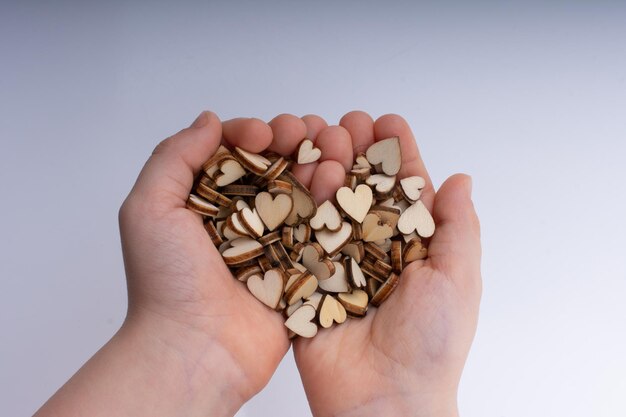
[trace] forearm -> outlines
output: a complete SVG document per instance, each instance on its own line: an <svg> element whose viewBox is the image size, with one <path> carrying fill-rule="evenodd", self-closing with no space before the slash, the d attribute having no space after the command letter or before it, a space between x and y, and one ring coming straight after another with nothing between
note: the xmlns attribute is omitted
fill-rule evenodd
<svg viewBox="0 0 626 417"><path fill-rule="evenodd" d="M129 322L99 351L38 411L34 417L112 416L154 417L167 416L232 416L244 401L229 381L235 381L238 368L228 366L231 361L227 352L217 345L207 342L194 351L182 354L175 342L171 343L158 333L162 330Z"/></svg>

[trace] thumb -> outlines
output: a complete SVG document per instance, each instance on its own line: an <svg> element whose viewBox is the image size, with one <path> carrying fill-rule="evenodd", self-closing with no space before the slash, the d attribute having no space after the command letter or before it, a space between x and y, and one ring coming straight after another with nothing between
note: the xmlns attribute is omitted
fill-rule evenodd
<svg viewBox="0 0 626 417"><path fill-rule="evenodd" d="M456 174L445 181L436 194L433 211L437 229L429 245L429 257L433 268L441 271L451 279L462 284L480 284L480 262L481 254L480 231L480 224L471 199L472 185L471 177L463 174Z"/></svg>
<svg viewBox="0 0 626 417"><path fill-rule="evenodd" d="M161 212L180 207L184 207L195 177L200 170L202 165L217 149L221 141L222 127L220 120L214 113L206 111L200 114L189 128L184 129L158 144L143 168L128 198L144 202L149 207Z"/></svg>

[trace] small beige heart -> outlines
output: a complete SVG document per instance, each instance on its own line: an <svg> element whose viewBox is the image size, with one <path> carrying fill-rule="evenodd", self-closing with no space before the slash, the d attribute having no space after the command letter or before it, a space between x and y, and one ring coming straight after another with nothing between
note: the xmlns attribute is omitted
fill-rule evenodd
<svg viewBox="0 0 626 417"><path fill-rule="evenodd" d="M219 165L219 169L220 173L215 173L215 182L218 186L222 187L230 184L234 182L244 176L246 172L242 166L236 160L232 159L224 159Z"/></svg>
<svg viewBox="0 0 626 417"><path fill-rule="evenodd" d="M263 248L262 244L251 238L247 237L241 237L224 243L231 245L221 253L226 265L237 264L253 258L263 253Z"/></svg>
<svg viewBox="0 0 626 417"><path fill-rule="evenodd" d="M421 195L421 190L425 187L426 183L425 179L421 177L417 176L412 176L400 180L400 184L404 195L407 199L413 202L418 200Z"/></svg>
<svg viewBox="0 0 626 417"><path fill-rule="evenodd" d="M376 191L379 193L387 193L391 191L395 185L396 181L396 176L390 176L382 174L376 174L369 176L366 180L366 184L371 186L375 186Z"/></svg>
<svg viewBox="0 0 626 417"><path fill-rule="evenodd" d="M285 298L288 305L292 305L298 301L306 298L312 295L318 287L318 280L314 275L307 271L308 272L303 273L290 285L289 289L285 294Z"/></svg>
<svg viewBox="0 0 626 417"><path fill-rule="evenodd" d="M327 279L335 272L334 265L331 261L324 257L323 249L317 244L307 244L302 251L302 263L311 273L315 275L318 280L322 280Z"/></svg>
<svg viewBox="0 0 626 417"><path fill-rule="evenodd" d="M334 256L334 254L346 245L352 239L352 225L345 221L341 223L341 227L338 231L334 232L325 229L316 232L315 236L319 244L329 255Z"/></svg>
<svg viewBox="0 0 626 417"><path fill-rule="evenodd" d="M368 295L365 291L361 290L355 290L351 293L342 293L338 294L338 298L339 302L343 305L347 312L354 315L361 316L365 315L368 305L369 300Z"/></svg>
<svg viewBox="0 0 626 417"><path fill-rule="evenodd" d="M327 200L318 207L315 215L310 221L310 226L315 230L320 230L326 227L330 231L338 231L341 226L341 216L339 212L332 202Z"/></svg>
<svg viewBox="0 0 626 417"><path fill-rule="evenodd" d="M255 206L258 213L269 231L272 231L283 223L293 208L293 202L290 196L285 194L278 194L275 198L269 192L260 192L255 199Z"/></svg>
<svg viewBox="0 0 626 417"><path fill-rule="evenodd" d="M337 293L349 291L349 288L346 275L346 272L343 265L339 262L332 262L335 266L335 272L330 278L318 282L319 287L325 291Z"/></svg>
<svg viewBox="0 0 626 417"><path fill-rule="evenodd" d="M367 282L363 272L358 264L353 257L346 257L345 263L345 267L347 275L352 285L357 288L362 288L366 286Z"/></svg>
<svg viewBox="0 0 626 417"><path fill-rule="evenodd" d="M301 243L305 243L309 241L311 236L311 226L308 225L310 224L303 223L293 228L293 236L296 240L297 241Z"/></svg>
<svg viewBox="0 0 626 417"><path fill-rule="evenodd" d="M261 175L265 173L270 165L271 165L271 161L264 157L263 156L246 151L236 146L234 155L238 158L240 162L250 170L258 175Z"/></svg>
<svg viewBox="0 0 626 417"><path fill-rule="evenodd" d="M397 227L399 231L404 234L408 234L415 230L422 237L427 238L433 236L435 229L435 224L431 215L420 199L418 201L405 210L400 217Z"/></svg>
<svg viewBox="0 0 626 417"><path fill-rule="evenodd" d="M356 187L355 191L353 191L348 187L342 187L337 190L336 197L338 203L346 214L359 223L361 223L367 214L371 206L373 200L373 196L371 188L365 184L361 184Z"/></svg>
<svg viewBox="0 0 626 417"><path fill-rule="evenodd" d="M297 164L305 164L314 162L318 160L321 156L321 150L313 146L313 142L308 139L304 139L300 144L298 148L297 155Z"/></svg>
<svg viewBox="0 0 626 417"><path fill-rule="evenodd" d="M399 171L402 163L402 159L399 140L399 137L392 137L377 142L369 147L366 152L366 156L369 162L374 165L381 164L383 172L388 175L396 175Z"/></svg>
<svg viewBox="0 0 626 417"><path fill-rule="evenodd" d="M333 322L342 323L347 319L346 311L342 304L336 300L332 295L326 294L322 299L319 306L318 321L323 328L328 328L332 326Z"/></svg>
<svg viewBox="0 0 626 417"><path fill-rule="evenodd" d="M291 314L285 322L285 326L296 334L302 337L310 338L315 336L317 332L317 325L311 321L316 317L316 308L306 303Z"/></svg>
<svg viewBox="0 0 626 417"><path fill-rule="evenodd" d="M245 207L239 212L239 220L242 225L248 232L252 237L258 238L263 235L264 228L264 224L261 219L256 210L256 208L252 211L249 207Z"/></svg>
<svg viewBox="0 0 626 417"><path fill-rule="evenodd" d="M257 274L249 277L246 283L249 290L257 299L274 310L278 305L283 291L284 279L281 271L277 269L272 269L265 272L263 279L259 274Z"/></svg>
<svg viewBox="0 0 626 417"><path fill-rule="evenodd" d="M365 218L362 225L362 230L363 240L367 242L373 242L390 238L393 234L393 230L391 226L387 224L382 222L380 216L374 213L369 213Z"/></svg>

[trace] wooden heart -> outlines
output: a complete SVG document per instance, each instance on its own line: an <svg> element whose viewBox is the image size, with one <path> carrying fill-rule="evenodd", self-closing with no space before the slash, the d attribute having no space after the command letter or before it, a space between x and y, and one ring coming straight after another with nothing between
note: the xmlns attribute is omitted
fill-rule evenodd
<svg viewBox="0 0 626 417"><path fill-rule="evenodd" d="M324 252L320 245L314 243L312 244L307 244L302 251L302 263L307 269L309 271L316 276L318 280L322 280L327 279L335 272L334 265L331 261L324 257Z"/></svg>
<svg viewBox="0 0 626 417"><path fill-rule="evenodd" d="M347 276L352 286L357 288L361 288L365 287L367 283L364 274L355 259L351 257L347 257L344 261Z"/></svg>
<svg viewBox="0 0 626 417"><path fill-rule="evenodd" d="M359 223L361 223L367 214L372 204L373 196L371 188L364 184L359 184L354 191L347 187L342 187L337 190L336 197L338 203L346 214Z"/></svg>
<svg viewBox="0 0 626 417"><path fill-rule="evenodd" d="M214 179L217 186L222 187L232 183L244 176L246 172L242 166L236 160L232 159L224 159L219 165L219 173L215 173Z"/></svg>
<svg viewBox="0 0 626 417"><path fill-rule="evenodd" d="M365 183L371 186L375 186L376 191L383 194L388 193L393 190L396 182L396 178L394 174L394 176L390 176L382 174L376 174L368 177Z"/></svg>
<svg viewBox="0 0 626 417"><path fill-rule="evenodd" d="M248 232L252 237L258 238L262 236L264 231L264 224L261 219L256 210L256 207L253 211L249 208L245 207L239 212L238 217L241 224Z"/></svg>
<svg viewBox="0 0 626 417"><path fill-rule="evenodd" d="M403 261L407 263L417 260L425 259L428 255L428 249L423 245L419 239L412 239L407 243L403 253Z"/></svg>
<svg viewBox="0 0 626 417"><path fill-rule="evenodd" d="M239 161L243 165L251 171L257 174L257 175L261 175L265 173L272 162L263 156L246 151L236 146L235 150L234 155Z"/></svg>
<svg viewBox="0 0 626 417"><path fill-rule="evenodd" d="M229 241L230 247L222 252L222 257L227 265L237 264L253 258L262 254L263 252L263 247L260 243L253 239L248 237L242 237Z"/></svg>
<svg viewBox="0 0 626 417"><path fill-rule="evenodd" d="M405 210L400 217L397 227L400 232L404 234L408 234L415 230L421 237L427 238L433 236L435 229L435 224L431 215L420 199L418 201Z"/></svg>
<svg viewBox="0 0 626 417"><path fill-rule="evenodd" d="M421 195L421 190L425 187L426 183L425 179L419 176L412 176L400 180L401 189L403 194L406 199L413 202L418 200Z"/></svg>
<svg viewBox="0 0 626 417"><path fill-rule="evenodd" d="M332 326L333 322L342 323L347 319L346 311L342 304L336 300L333 296L327 294L323 296L318 309L318 323L324 328L328 328Z"/></svg>
<svg viewBox="0 0 626 417"><path fill-rule="evenodd" d="M285 322L285 326L296 334L302 337L309 338L313 337L316 335L318 328L316 324L311 321L316 317L316 309L310 305L304 304L290 315L289 317Z"/></svg>
<svg viewBox="0 0 626 417"><path fill-rule="evenodd" d="M319 206L318 206L316 214L310 221L310 226L315 230L322 230L324 227L330 231L334 232L339 230L341 226L341 216L339 212L332 202L327 200Z"/></svg>
<svg viewBox="0 0 626 417"><path fill-rule="evenodd" d="M318 160L321 156L321 150L313 146L313 142L308 139L304 139L300 144L297 151L297 164L305 164L314 162Z"/></svg>
<svg viewBox="0 0 626 417"><path fill-rule="evenodd" d="M200 197L193 194L190 194L188 198L186 206L193 211L202 215L211 217L215 216L219 213L219 209L216 206Z"/></svg>
<svg viewBox="0 0 626 417"><path fill-rule="evenodd" d="M339 302L343 305L347 312L349 314L357 316L365 316L368 306L369 299L367 294L365 291L356 289L351 293L340 293L337 297Z"/></svg>
<svg viewBox="0 0 626 417"><path fill-rule="evenodd" d="M293 208L285 221L285 223L292 226L300 223L313 217L316 213L317 206L313 197L306 187L304 187L292 173L288 171L284 171L278 179L291 183L293 187L291 196L293 200Z"/></svg>
<svg viewBox="0 0 626 417"><path fill-rule="evenodd" d="M318 281L316 277L309 272L305 272L300 275L291 285L288 290L285 294L285 298L288 305L292 305L298 301L306 298L312 295L318 287Z"/></svg>
<svg viewBox="0 0 626 417"><path fill-rule="evenodd" d="M275 309L278 305L283 292L284 279L282 273L279 269L271 269L266 272L262 278L259 274L251 275L246 282L248 288L255 297L269 307Z"/></svg>
<svg viewBox="0 0 626 417"><path fill-rule="evenodd" d="M369 162L374 165L381 164L383 172L388 175L396 175L399 171L402 163L402 159L399 140L399 137L392 137L377 142L369 147L366 152L366 156Z"/></svg>
<svg viewBox="0 0 626 417"><path fill-rule="evenodd" d="M272 231L283 223L293 208L293 202L290 196L285 194L279 194L274 197L273 195L267 192L260 192L255 199L255 206L257 211L263 222L270 232Z"/></svg>
<svg viewBox="0 0 626 417"><path fill-rule="evenodd" d="M335 269L335 273L329 278L318 282L319 287L325 291L337 293L349 291L349 288L347 280L346 272L343 265L339 262L333 262Z"/></svg>
<svg viewBox="0 0 626 417"><path fill-rule="evenodd" d="M387 224L382 222L380 216L374 213L369 213L365 218L362 225L362 230L363 240L367 242L372 242L382 240L389 238L393 235L393 230L391 226Z"/></svg>
<svg viewBox="0 0 626 417"><path fill-rule="evenodd" d="M296 240L297 241L301 243L305 243L309 241L311 236L311 227L309 224L303 223L293 228L293 236Z"/></svg>
<svg viewBox="0 0 626 417"><path fill-rule="evenodd" d="M341 223L341 227L337 232L332 232L324 229L316 232L315 236L320 246L331 256L333 256L339 251L348 243L349 243L352 237L352 225L345 221Z"/></svg>

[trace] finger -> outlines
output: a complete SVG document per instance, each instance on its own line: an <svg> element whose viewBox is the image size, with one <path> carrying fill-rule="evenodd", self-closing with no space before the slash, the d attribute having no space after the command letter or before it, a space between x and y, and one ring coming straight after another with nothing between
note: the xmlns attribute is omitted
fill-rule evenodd
<svg viewBox="0 0 626 417"><path fill-rule="evenodd" d="M374 122L370 115L362 111L352 111L342 117L339 124L348 131L352 139L353 155L355 158L358 153L364 153L370 145L374 143Z"/></svg>
<svg viewBox="0 0 626 417"><path fill-rule="evenodd" d="M235 118L222 123L222 134L225 142L232 147L236 146L253 153L257 153L266 149L272 142L273 133L271 127L262 120L254 118Z"/></svg>
<svg viewBox="0 0 626 417"><path fill-rule="evenodd" d="M195 177L200 170L202 165L218 148L222 133L222 126L218 117L213 112L202 112L190 127L183 130L159 143L144 166L129 196L141 201L147 207L162 210L166 210L178 207L184 207Z"/></svg>
<svg viewBox="0 0 626 417"><path fill-rule="evenodd" d="M351 170L353 163L352 141L349 132L341 126L329 126L321 131L316 139L315 145L321 150L320 162L322 161L333 160L338 162L343 166L345 171L348 172Z"/></svg>
<svg viewBox="0 0 626 417"><path fill-rule="evenodd" d="M305 123L306 129L306 137L311 140L315 144L317 137L322 130L328 126L324 119L316 115L310 114L302 117L301 120ZM294 164L292 168L292 172L305 187L309 188L311 183L312 178L318 163L312 163L301 165Z"/></svg>
<svg viewBox="0 0 626 417"><path fill-rule="evenodd" d="M375 140L378 141L395 136L399 137L402 156L402 165L397 178L403 178L411 176L420 176L425 179L426 185L422 193L421 199L430 211L434 200L434 189L432 183L420 154L413 134L407 122L400 116L393 114L390 114L379 117L374 124L374 130Z"/></svg>
<svg viewBox="0 0 626 417"><path fill-rule="evenodd" d="M327 200L333 200L336 192L344 183L346 174L344 168L339 162L332 160L320 162L312 178L310 190L314 198L318 205Z"/></svg>
<svg viewBox="0 0 626 417"><path fill-rule="evenodd" d="M268 149L283 156L288 156L294 154L299 144L307 135L307 126L303 120L293 115L287 114L281 114L273 119L268 123L273 133L273 140Z"/></svg>
<svg viewBox="0 0 626 417"><path fill-rule="evenodd" d="M436 223L436 231L429 245L429 261L434 268L443 272L452 279L467 284L477 284L480 280L480 261L481 257L480 224L471 199L472 182L469 176L461 174L457 174L446 180L437 193L435 199L433 215Z"/></svg>

